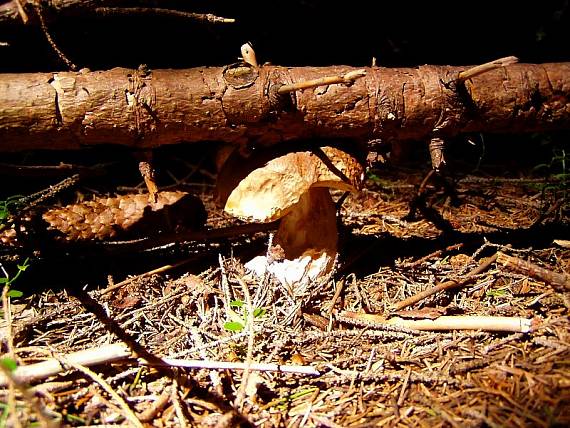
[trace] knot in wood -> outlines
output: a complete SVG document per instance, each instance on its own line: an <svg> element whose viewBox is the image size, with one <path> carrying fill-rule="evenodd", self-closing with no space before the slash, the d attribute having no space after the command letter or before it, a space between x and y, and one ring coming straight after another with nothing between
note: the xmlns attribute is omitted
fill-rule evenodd
<svg viewBox="0 0 570 428"><path fill-rule="evenodd" d="M259 75L258 69L250 64L244 63L237 63L226 66L223 72L223 76L225 83L235 89L239 89L246 88L254 84Z"/></svg>

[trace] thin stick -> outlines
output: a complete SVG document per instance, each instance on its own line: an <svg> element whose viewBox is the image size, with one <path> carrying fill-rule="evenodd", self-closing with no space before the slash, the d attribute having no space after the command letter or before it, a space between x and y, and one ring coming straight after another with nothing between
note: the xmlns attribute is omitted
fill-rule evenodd
<svg viewBox="0 0 570 428"><path fill-rule="evenodd" d="M22 2L23 0L16 0L17 10L18 8L18 13L22 19L23 24L27 24L29 20L29 18L23 7Z"/></svg>
<svg viewBox="0 0 570 428"><path fill-rule="evenodd" d="M232 362L205 360L194 360L178 359L162 358L163 363L168 366L198 369L231 370L245 370L248 364L241 362ZM310 375L318 375L321 373L311 366L303 365L284 365L269 363L253 363L249 366L249 370L254 371L264 371L273 372L292 373ZM153 362L148 365L155 365ZM147 362L143 361L143 363L148 364Z"/></svg>
<svg viewBox="0 0 570 428"><path fill-rule="evenodd" d="M476 66L464 71L460 72L457 78L458 81L464 81L470 79L474 77L492 70L514 64L518 62L518 58L514 56L510 56L508 57L500 58L493 61Z"/></svg>
<svg viewBox="0 0 570 428"><path fill-rule="evenodd" d="M44 18L41 4L38 2L32 2L33 6L34 6L39 19L41 28L48 42L52 48L63 62L68 66L71 71L77 71L78 67L60 50L50 34L45 21Z"/></svg>
<svg viewBox="0 0 570 428"><path fill-rule="evenodd" d="M175 378L172 384L171 400L175 410L176 415L178 419L179 425L181 428L185 428L188 426L187 423L186 418L183 412L181 403L178 394L178 383Z"/></svg>
<svg viewBox="0 0 570 428"><path fill-rule="evenodd" d="M467 274L462 280L449 280L432 287L399 302L394 305L394 310L401 310L439 292L461 287L469 283L477 275L488 269L497 259L497 254L483 260L480 265Z"/></svg>
<svg viewBox="0 0 570 428"><path fill-rule="evenodd" d="M74 352L66 355L66 361L86 367L101 364L106 364L133 357L131 350L124 343L116 343ZM42 362L18 367L12 374L12 378L19 383L25 384L43 379L66 370L57 358L49 358ZM149 362L143 359L138 359L141 364L153 366L168 366L198 369L231 370L245 370L246 363L205 360L195 360L164 358L157 362ZM262 371L270 371L311 375L319 375L318 371L311 366L295 365L284 365L265 363L252 363L249 370ZM8 381L5 376L0 376L0 386L6 386Z"/></svg>
<svg viewBox="0 0 570 428"><path fill-rule="evenodd" d="M160 412L161 412L168 403L172 394L165 390L158 398L152 405L152 406L137 415L138 419L142 422L151 422L156 416Z"/></svg>
<svg viewBox="0 0 570 428"><path fill-rule="evenodd" d="M403 327L415 330L430 331L471 330L476 330L529 333L533 327L533 320L520 317L469 316L444 316L434 319L422 319L418 320L395 317L388 319L378 315L350 312L343 312L341 316L347 318L359 319L368 323L373 327L376 323L380 328L384 325Z"/></svg>
<svg viewBox="0 0 570 428"><path fill-rule="evenodd" d="M95 12L104 16L109 16L113 15L118 16L127 16L131 17L136 14L151 15L182 18L208 22L211 23L234 23L236 19L220 17L212 14L205 14L181 11L177 10L160 8L140 7L122 7L118 8L110 7L95 7Z"/></svg>
<svg viewBox="0 0 570 428"><path fill-rule="evenodd" d="M181 266L195 260L196 259L187 259L174 264L168 264L136 276L131 277L124 280L116 284L114 284L99 292L99 296L105 295L118 288L122 287L127 284L131 283L132 281L136 280L157 274L162 273Z"/></svg>
<svg viewBox="0 0 570 428"><path fill-rule="evenodd" d="M331 301L329 309L327 312L329 319L332 315L334 311L334 307L336 303L336 302L340 296L343 289L344 283L345 281L346 280L342 279L336 283L336 287L335 292Z"/></svg>
<svg viewBox="0 0 570 428"><path fill-rule="evenodd" d="M401 263L401 267L409 268L418 266L430 259L438 257L445 252L448 252L460 249L464 244L462 243L449 246L444 249L437 250L412 262L406 263Z"/></svg>
<svg viewBox="0 0 570 428"><path fill-rule="evenodd" d="M95 247L117 247L124 250L134 251L152 248L156 248L176 242L193 241L206 241L216 239L227 238L242 235L269 231L277 228L278 221L268 223L259 223L243 224L213 229L194 231L193 230L176 233L166 233L157 238L143 238L126 241L108 241L90 244Z"/></svg>
<svg viewBox="0 0 570 428"><path fill-rule="evenodd" d="M100 376L86 367L74 361L63 356L58 356L55 358L62 363L71 367L83 373L97 383L116 401L123 413L123 416L134 426L138 428L145 428L141 422L136 416L132 410L127 404L109 384Z"/></svg>
<svg viewBox="0 0 570 428"><path fill-rule="evenodd" d="M84 366L89 366L112 362L132 356L129 348L123 344L111 344L75 352L69 354L65 357L67 361ZM13 373L14 379L21 383L28 383L46 378L59 373L65 370L57 359L53 358L49 358L42 362L24 366L19 366ZM0 386L7 384L5 379L0 376Z"/></svg>
<svg viewBox="0 0 570 428"><path fill-rule="evenodd" d="M327 85L343 83L344 84L351 84L357 79L366 76L366 71L362 69L358 70L352 71L340 76L328 76L316 79L309 80L286 85L281 86L277 91L280 95L299 90L303 90Z"/></svg>
<svg viewBox="0 0 570 428"><path fill-rule="evenodd" d="M245 368L243 372L240 387L237 394L236 401L236 407L241 411L243 411L246 391L250 373L250 368L253 358L254 334L253 324L254 322L254 318L253 314L254 310L249 290L246 283L238 277L238 281L242 287L246 303L247 311L247 318L246 322L247 324L248 338L246 359L245 364Z"/></svg>
<svg viewBox="0 0 570 428"><path fill-rule="evenodd" d="M521 259L517 257L507 255L501 252L498 252L498 263L513 271L527 275L544 282L552 285L556 289L564 291L570 289L570 275L563 273L559 273L549 269L547 269L532 263Z"/></svg>

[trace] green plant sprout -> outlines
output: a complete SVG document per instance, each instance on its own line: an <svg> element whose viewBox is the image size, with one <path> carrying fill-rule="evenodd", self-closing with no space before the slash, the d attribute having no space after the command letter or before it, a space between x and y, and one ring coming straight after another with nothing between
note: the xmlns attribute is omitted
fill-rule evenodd
<svg viewBox="0 0 570 428"><path fill-rule="evenodd" d="M22 264L18 264L17 267L18 270L15 275L11 278L4 268L1 264L0 266L4 274L4 278L0 278L0 285L4 285L6 287L10 287L20 276L24 271L26 271L29 266L29 258L26 258ZM20 291L11 289L8 292L8 297L20 297L24 294Z"/></svg>
<svg viewBox="0 0 570 428"><path fill-rule="evenodd" d="M235 308L242 314L240 315L233 310L229 310L230 317L234 320L224 323L224 328L231 332L238 332L242 331L247 323L248 313L244 302L240 300L234 300L230 302L230 309ZM253 315L254 319L262 317L266 312L266 310L262 308L254 308Z"/></svg>

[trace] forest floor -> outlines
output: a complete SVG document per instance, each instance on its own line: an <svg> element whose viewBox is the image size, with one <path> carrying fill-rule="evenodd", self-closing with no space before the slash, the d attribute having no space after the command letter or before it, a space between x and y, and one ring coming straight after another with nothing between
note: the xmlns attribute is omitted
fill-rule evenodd
<svg viewBox="0 0 570 428"><path fill-rule="evenodd" d="M370 175L365 191L349 197L342 207L341 256L334 275L308 287L288 290L270 278L256 279L244 269L243 263L267 243L267 232L224 243L182 243L178 249L195 255L184 265L153 275L143 275L153 267L138 266L140 274L114 288L125 276L116 275L82 290L51 286L11 299L11 350L20 367L56 357L68 370L29 382L25 394L4 384L0 389L1 423L11 425L14 414L23 427L38 419L32 403L40 404L46 420L61 420L65 426L236 426L291 427L444 426L535 427L570 426L570 294L551 274L570 272L569 205L567 182L531 177L506 178L481 174L458 177L452 198L430 181L417 198L423 175L417 170L393 169ZM388 325L382 320L394 314L412 320L464 315L518 317L531 321L530 332L469 330L423 331ZM85 368L68 357L77 350L88 350L90 356L102 356L112 343L126 343L132 354ZM425 298L398 312L397 303L439 283L455 280L457 287ZM208 228L225 226L231 221L213 205L209 188L200 190L209 213ZM197 364L194 360L233 363L235 368L176 368L163 359L176 359L177 364ZM241 362L275 364L239 370ZM534 265L529 271L526 261L546 269L542 278ZM3 322L3 341L8 344L7 325ZM410 216L410 200L417 203ZM478 274L471 272L488 261ZM377 315L367 318L353 313Z"/></svg>

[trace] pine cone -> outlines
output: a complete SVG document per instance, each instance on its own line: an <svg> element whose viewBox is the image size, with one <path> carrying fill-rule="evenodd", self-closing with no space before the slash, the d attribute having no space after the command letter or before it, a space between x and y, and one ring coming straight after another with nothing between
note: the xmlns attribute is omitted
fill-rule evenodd
<svg viewBox="0 0 570 428"><path fill-rule="evenodd" d="M196 229L202 226L206 220L206 212L200 199L187 193L179 191L159 192L157 202L151 203L147 194L130 195L96 198L90 201L58 208L53 208L44 213L42 217L47 224L47 229L68 240L106 240L112 238L118 238L123 239L138 236L152 236L165 231L173 231L178 228L189 229Z"/></svg>

